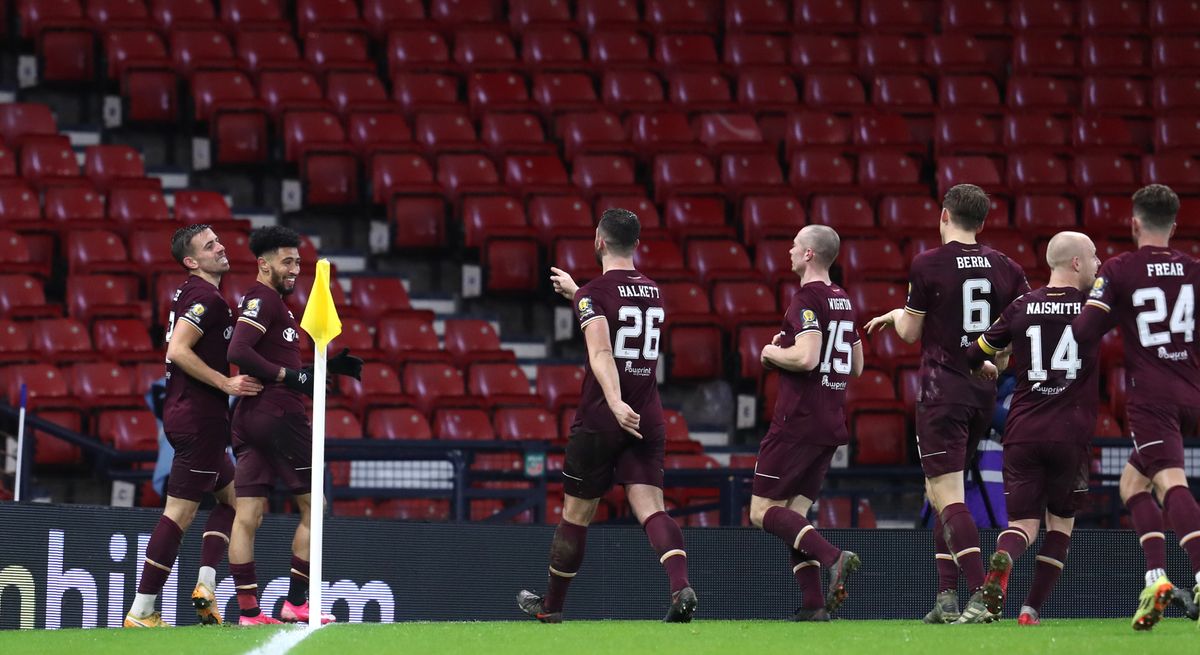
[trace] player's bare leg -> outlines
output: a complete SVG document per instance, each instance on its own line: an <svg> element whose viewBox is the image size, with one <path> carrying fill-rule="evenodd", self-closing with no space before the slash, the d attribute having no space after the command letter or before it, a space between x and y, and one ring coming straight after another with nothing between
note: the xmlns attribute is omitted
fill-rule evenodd
<svg viewBox="0 0 1200 655"><path fill-rule="evenodd" d="M278 618L284 623L308 623L310 616L310 609L308 601L309 581L309 566L311 531L311 494L303 494L294 496L300 517L293 539L289 589ZM334 616L327 614L322 614L322 625L334 622Z"/></svg>
<svg viewBox="0 0 1200 655"><path fill-rule="evenodd" d="M625 487L628 501L669 577L671 594L671 605L663 622L690 622L698 604L697 597L688 580L687 569L687 559L682 532L677 524L665 511L665 504L661 488L645 484L630 484Z"/></svg>
<svg viewBox="0 0 1200 655"><path fill-rule="evenodd" d="M220 625L222 621L220 610L215 598L216 576L216 567L225 556L230 537L235 511L234 506L235 500L234 485L231 483L214 493L217 503L211 511L202 536L201 560L196 583L191 596L192 602L201 624L208 625Z"/></svg>
<svg viewBox="0 0 1200 655"><path fill-rule="evenodd" d="M832 614L847 597L847 577L861 566L858 556L850 551L844 551L826 541L811 524L805 516L792 508L789 501L767 499L752 495L750 513L751 523L785 542L793 550L804 554L803 561L815 561L830 570L829 586L824 603L827 612ZM795 505L795 509L804 509L806 513L811 504L811 500L805 499ZM796 572L811 576L804 568L797 568ZM810 576L805 582L811 582Z"/></svg>
<svg viewBox="0 0 1200 655"><path fill-rule="evenodd" d="M1190 491L1185 473L1182 468L1167 468L1155 474L1153 480L1154 487L1162 502L1164 513L1169 518L1174 531L1179 537L1180 546L1187 552L1194 576L1193 603L1200 606L1200 506Z"/></svg>
<svg viewBox="0 0 1200 655"><path fill-rule="evenodd" d="M254 559L255 534L261 523L266 502L266 497L237 497L236 502L236 512L229 547L229 557L230 571L233 576L239 609L239 625L275 624L280 622L262 612L258 604L257 593L258 589Z"/></svg>
<svg viewBox="0 0 1200 655"><path fill-rule="evenodd" d="M544 623L561 623L564 602L571 581L577 574L582 563L585 550L587 528L594 516L600 499L584 499L565 494L562 518L555 532L550 549L548 585L544 596L523 589L517 596L518 607L528 615Z"/></svg>
<svg viewBox="0 0 1200 655"><path fill-rule="evenodd" d="M155 607L156 600L175 564L183 534L193 521L199 506L198 502L168 495L163 514L155 528L148 543L141 576L134 602L124 621L124 627L168 627Z"/></svg>

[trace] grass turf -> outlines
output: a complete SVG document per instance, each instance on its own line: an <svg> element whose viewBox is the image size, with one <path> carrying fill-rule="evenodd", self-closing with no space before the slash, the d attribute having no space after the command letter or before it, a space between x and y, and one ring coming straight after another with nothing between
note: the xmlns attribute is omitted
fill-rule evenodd
<svg viewBox="0 0 1200 655"><path fill-rule="evenodd" d="M818 652L822 655L877 653L886 648L886 655L927 654L940 652L1016 654L1027 653L1082 653L1193 652L1200 637L1196 624L1179 618L1167 620L1150 633L1132 632L1127 620L1047 620L1039 628L1021 628L1011 618L998 624L979 626L928 626L916 621L838 621L821 625L768 621L700 621L687 625L665 625L655 622L570 622L554 627L530 622L424 623L333 625L312 634L291 652L297 655L365 655L373 653L467 654L578 655L618 653L624 655L680 653L685 655ZM191 627L167 630L80 630L0 632L0 652L9 655L60 653L95 655L161 652L212 655L246 653L265 643L282 628Z"/></svg>

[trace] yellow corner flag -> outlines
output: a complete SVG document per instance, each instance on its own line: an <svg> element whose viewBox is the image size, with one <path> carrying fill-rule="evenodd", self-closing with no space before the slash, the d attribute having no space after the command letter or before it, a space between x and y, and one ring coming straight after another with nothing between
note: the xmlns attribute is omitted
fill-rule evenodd
<svg viewBox="0 0 1200 655"><path fill-rule="evenodd" d="M341 333L342 327L330 289L330 265L328 259L322 259L317 262L315 280L300 325L313 339L319 351L323 351L329 343Z"/></svg>

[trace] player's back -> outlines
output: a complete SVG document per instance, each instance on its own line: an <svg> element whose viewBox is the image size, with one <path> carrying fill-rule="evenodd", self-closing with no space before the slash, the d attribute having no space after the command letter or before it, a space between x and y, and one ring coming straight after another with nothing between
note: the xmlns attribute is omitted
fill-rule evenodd
<svg viewBox="0 0 1200 655"><path fill-rule="evenodd" d="M784 317L779 344L783 348L791 348L802 334L814 332L820 336L819 363L813 370L803 372L781 371L779 391L768 437L801 440L811 444L836 446L849 443L844 408L853 367L853 348L860 340L856 329L857 317L847 293L837 285L816 281L804 285L794 296Z"/></svg>
<svg viewBox="0 0 1200 655"><path fill-rule="evenodd" d="M912 265L906 311L924 317L921 341L921 401L925 403L951 403L983 408L992 406L995 400L995 384L977 379L971 374L966 355L966 348L979 337L1011 302L1029 289L1023 270L1003 253L984 245L952 242L919 254Z"/></svg>
<svg viewBox="0 0 1200 655"><path fill-rule="evenodd" d="M1196 285L1200 283L1200 262L1185 254L1169 248L1147 246L1115 257L1103 265L1088 302L1110 312L1120 327L1124 348L1127 380L1130 398L1159 403L1200 404L1200 361L1197 356L1194 313Z"/></svg>
<svg viewBox="0 0 1200 655"><path fill-rule="evenodd" d="M186 330L195 329L200 335L191 349L205 365L223 375L229 375L227 349L233 326L232 311L216 286L195 275L189 275L173 295L165 340L169 343L174 335L177 321L185 321L190 327L181 328ZM220 390L193 378L168 359L166 363L167 390L164 405L164 426L170 433L195 429L196 423L228 414L228 396Z"/></svg>
<svg viewBox="0 0 1200 655"><path fill-rule="evenodd" d="M617 367L623 401L639 414L642 433L664 427L664 423L657 385L657 368L661 341L661 331L666 317L659 287L655 282L636 270L610 270L579 289L575 296L576 312L582 329L602 318L607 320L613 356ZM575 428L596 431L616 431L620 428L608 407L602 390L587 361L580 407L576 415Z"/></svg>
<svg viewBox="0 0 1200 655"><path fill-rule="evenodd" d="M1012 347L1010 369L1017 379L1005 432L1004 443L1043 441L1090 441L1097 417L1099 397L1098 344L1080 347L1073 336L1071 323L1080 313L1087 293L1071 287L1044 287L1021 296L1004 314Z"/></svg>

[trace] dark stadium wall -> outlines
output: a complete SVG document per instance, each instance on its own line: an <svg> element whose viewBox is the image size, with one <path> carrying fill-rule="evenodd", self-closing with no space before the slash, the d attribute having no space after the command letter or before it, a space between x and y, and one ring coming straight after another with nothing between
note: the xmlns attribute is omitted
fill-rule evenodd
<svg viewBox="0 0 1200 655"><path fill-rule="evenodd" d="M469 620L521 620L513 598L521 588L543 589L546 573L546 553L553 527L482 524L429 524L331 518L326 522L326 597L339 621ZM160 513L152 510L0 503L0 629L119 626L133 596L144 548ZM747 528L686 529L691 581L701 597L697 619L784 619L800 603L785 550L775 538ZM667 581L640 528L602 527L588 532L587 558L566 602L568 619L658 619L668 605ZM851 582L851 596L839 615L845 618L920 618L930 607L934 593L934 568L929 532L904 530L827 530L831 542L859 552L865 567ZM1074 539L1066 571L1043 612L1044 617L1125 617L1132 613L1142 584L1142 556L1133 533L1126 531L1081 531ZM256 556L262 605L274 613L286 594L293 517L268 516L257 536ZM196 623L189 599L199 556L199 529L186 535L178 564L163 593L164 616L179 626ZM1029 586L1037 543L1013 572L1007 616L1014 617ZM237 615L231 579L224 563L219 570L217 595L227 617ZM1168 569L1176 583L1191 582L1184 555L1172 544ZM996 532L984 531L984 552L990 552Z"/></svg>

